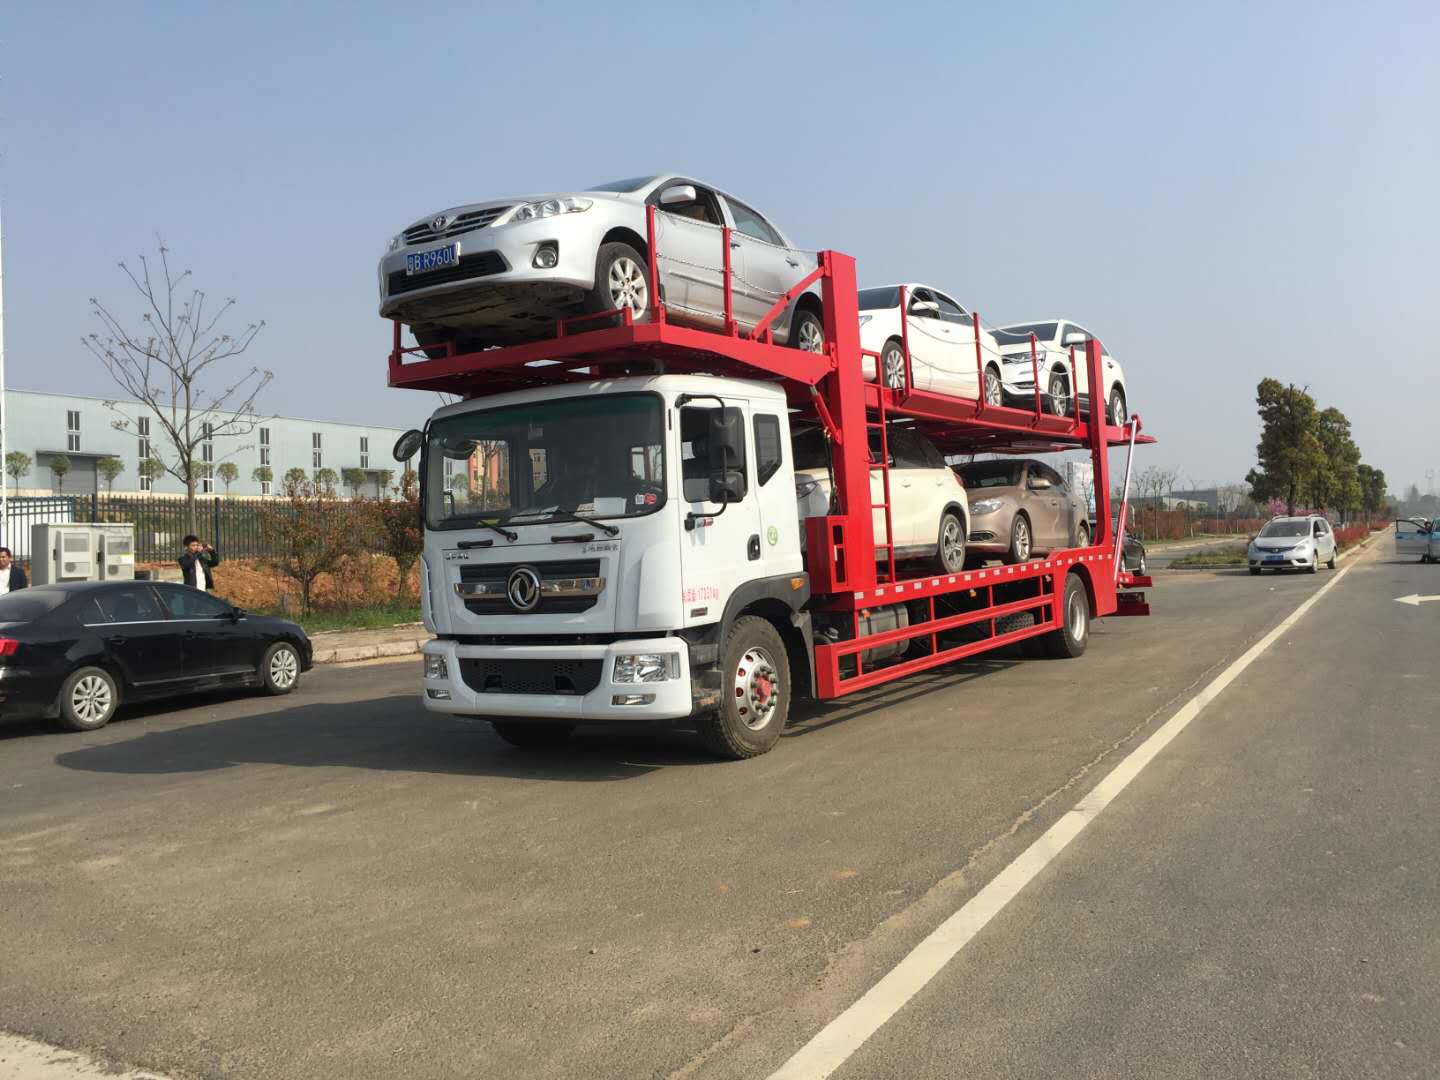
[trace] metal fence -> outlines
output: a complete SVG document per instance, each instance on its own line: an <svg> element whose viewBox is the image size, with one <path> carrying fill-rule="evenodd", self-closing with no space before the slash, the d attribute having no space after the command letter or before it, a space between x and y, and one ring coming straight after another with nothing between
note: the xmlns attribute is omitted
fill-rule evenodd
<svg viewBox="0 0 1440 1080"><path fill-rule="evenodd" d="M29 562L31 527L38 523L132 523L135 527L135 554L137 563L170 563L178 556L183 538L190 531L184 499L144 496L116 496L102 494L92 495L9 498L2 542L10 547L18 561ZM274 533L266 528L266 515L275 509L275 501L216 497L197 498L193 532L215 546L225 559L256 559L279 554Z"/></svg>

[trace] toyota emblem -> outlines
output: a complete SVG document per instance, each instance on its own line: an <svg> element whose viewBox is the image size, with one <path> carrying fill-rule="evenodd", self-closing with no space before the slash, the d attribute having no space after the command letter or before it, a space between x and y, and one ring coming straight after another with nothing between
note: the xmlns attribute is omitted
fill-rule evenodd
<svg viewBox="0 0 1440 1080"><path fill-rule="evenodd" d="M513 570L508 578L506 590L509 601L516 611L525 612L533 610L539 602L541 591L539 576L533 568L526 566L520 566Z"/></svg>
<svg viewBox="0 0 1440 1080"><path fill-rule="evenodd" d="M441 214L433 218L430 224L433 231L439 233L443 231L449 222L448 215Z"/></svg>

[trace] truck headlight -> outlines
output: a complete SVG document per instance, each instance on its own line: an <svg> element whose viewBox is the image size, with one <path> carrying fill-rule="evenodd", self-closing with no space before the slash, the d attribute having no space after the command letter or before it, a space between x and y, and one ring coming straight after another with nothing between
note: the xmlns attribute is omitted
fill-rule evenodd
<svg viewBox="0 0 1440 1080"><path fill-rule="evenodd" d="M441 655L427 653L424 657L424 674L425 678L448 679L448 668L446 658Z"/></svg>
<svg viewBox="0 0 1440 1080"><path fill-rule="evenodd" d="M622 655L617 655L614 662L613 683L648 683L665 681L680 678L679 654L671 652Z"/></svg>
<svg viewBox="0 0 1440 1080"><path fill-rule="evenodd" d="M1000 509L1003 504L1003 499L997 498L978 500L970 504L971 515L978 516L992 513Z"/></svg>
<svg viewBox="0 0 1440 1080"><path fill-rule="evenodd" d="M509 221L513 223L533 220L565 214L582 212L589 209L593 204L591 200L580 198L570 198L554 198L522 205L511 215Z"/></svg>

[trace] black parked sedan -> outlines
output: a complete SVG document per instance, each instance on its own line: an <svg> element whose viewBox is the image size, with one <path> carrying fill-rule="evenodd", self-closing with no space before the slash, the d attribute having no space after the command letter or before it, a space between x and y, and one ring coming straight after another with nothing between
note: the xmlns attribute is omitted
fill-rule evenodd
<svg viewBox="0 0 1440 1080"><path fill-rule="evenodd" d="M120 703L153 699L222 686L252 686L271 694L288 694L313 661L310 640L298 625L276 618L249 614L204 592L181 584L134 582L70 583L35 587L0 596L0 718L39 716L56 719L71 730L93 730L108 724Z"/></svg>

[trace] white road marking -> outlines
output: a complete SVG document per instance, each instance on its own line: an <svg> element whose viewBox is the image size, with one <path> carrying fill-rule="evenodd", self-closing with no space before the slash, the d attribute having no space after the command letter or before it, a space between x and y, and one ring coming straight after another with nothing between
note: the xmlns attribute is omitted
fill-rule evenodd
<svg viewBox="0 0 1440 1080"><path fill-rule="evenodd" d="M1421 603L1433 601L1440 601L1440 595L1427 595L1411 594L1407 596L1395 598L1396 602L1413 606L1419 606Z"/></svg>
<svg viewBox="0 0 1440 1080"><path fill-rule="evenodd" d="M823 1080L847 1061L863 1043L933 979L957 953L1090 823L1195 717L1286 632L1292 629L1316 603L1338 584L1356 563L1351 562L1179 709L1175 715L1121 761L1098 785L1008 866L910 952L895 968L824 1028L773 1074L768 1080Z"/></svg>
<svg viewBox="0 0 1440 1080"><path fill-rule="evenodd" d="M111 1067L82 1054L61 1049L49 1044L16 1036L0 1033L0 1075L9 1080L70 1080L77 1077L105 1078L109 1080L167 1080L159 1074L146 1071L116 1071Z"/></svg>

